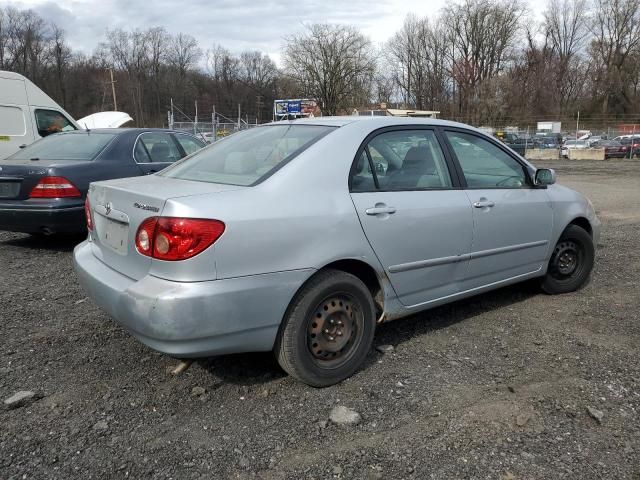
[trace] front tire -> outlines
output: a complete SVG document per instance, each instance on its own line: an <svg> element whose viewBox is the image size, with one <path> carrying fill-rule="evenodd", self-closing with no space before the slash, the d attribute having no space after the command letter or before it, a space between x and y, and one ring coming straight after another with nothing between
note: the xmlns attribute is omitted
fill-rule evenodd
<svg viewBox="0 0 640 480"><path fill-rule="evenodd" d="M543 279L542 284L543 291L549 294L559 294L572 292L578 290L587 283L594 264L595 251L592 239L588 232L576 225L569 225L564 231L556 245L548 266L547 273Z"/></svg>
<svg viewBox="0 0 640 480"><path fill-rule="evenodd" d="M278 362L285 371L297 379L311 386L324 387L338 383L352 375L362 364L372 345L376 323L375 308L371 293L364 283L354 275L339 270L324 270L312 277L295 296L284 318L274 349Z"/></svg>

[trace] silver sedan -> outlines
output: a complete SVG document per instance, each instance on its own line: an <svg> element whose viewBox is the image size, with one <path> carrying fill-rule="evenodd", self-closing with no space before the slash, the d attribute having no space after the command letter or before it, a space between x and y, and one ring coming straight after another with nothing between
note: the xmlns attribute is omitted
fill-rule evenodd
<svg viewBox="0 0 640 480"><path fill-rule="evenodd" d="M358 369L371 348L376 325L479 293L537 277L544 291L553 294L575 291L588 281L601 225L590 202L580 194L555 183L555 173L549 169L537 169L496 140L466 125L428 119L338 117L269 124L233 135L194 154L153 176L92 183L86 205L89 238L74 250L77 277L92 299L134 336L153 349L178 357L198 357L250 351L273 351L284 370L309 385L324 386L344 380Z"/></svg>

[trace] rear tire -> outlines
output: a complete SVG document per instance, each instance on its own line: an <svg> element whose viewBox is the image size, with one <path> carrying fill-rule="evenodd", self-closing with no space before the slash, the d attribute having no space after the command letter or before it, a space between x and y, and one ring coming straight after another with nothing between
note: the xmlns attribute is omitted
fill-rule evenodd
<svg viewBox="0 0 640 480"><path fill-rule="evenodd" d="M313 387L324 387L338 383L352 375L362 364L372 345L376 323L375 308L371 293L363 282L355 276L345 272L336 270L324 270L312 277L295 296L288 309L279 332L274 349L277 360L283 369L293 377Z"/></svg>
<svg viewBox="0 0 640 480"><path fill-rule="evenodd" d="M587 283L594 264L595 251L592 239L588 232L576 225L569 225L564 231L556 245L548 266L547 272L541 284L543 291L549 294L559 294L572 292L581 288Z"/></svg>

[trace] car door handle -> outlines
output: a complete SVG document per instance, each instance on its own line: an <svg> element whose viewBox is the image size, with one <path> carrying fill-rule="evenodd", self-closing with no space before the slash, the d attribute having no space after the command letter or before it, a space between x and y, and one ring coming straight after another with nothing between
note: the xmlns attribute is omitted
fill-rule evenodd
<svg viewBox="0 0 640 480"><path fill-rule="evenodd" d="M478 201L472 204L476 208L490 208L495 206L495 203L492 201L485 200L483 201Z"/></svg>
<svg viewBox="0 0 640 480"><path fill-rule="evenodd" d="M394 207L380 206L378 207L374 207L366 209L365 212L368 215L372 215L372 216L376 215L385 214L392 214L396 212L396 208Z"/></svg>

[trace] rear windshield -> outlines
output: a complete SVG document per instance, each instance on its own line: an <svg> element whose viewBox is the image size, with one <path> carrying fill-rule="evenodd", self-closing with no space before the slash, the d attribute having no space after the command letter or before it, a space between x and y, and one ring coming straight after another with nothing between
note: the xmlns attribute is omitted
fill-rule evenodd
<svg viewBox="0 0 640 480"><path fill-rule="evenodd" d="M259 127L235 134L199 151L182 161L163 171L160 175L173 178L214 183L248 186L258 183L335 128L325 126L285 124Z"/></svg>
<svg viewBox="0 0 640 480"><path fill-rule="evenodd" d="M36 158L42 160L83 160L81 161L93 160L100 152L117 134L108 133L84 133L80 134L63 134L51 135L40 140L20 150L10 157L9 159L23 160Z"/></svg>

